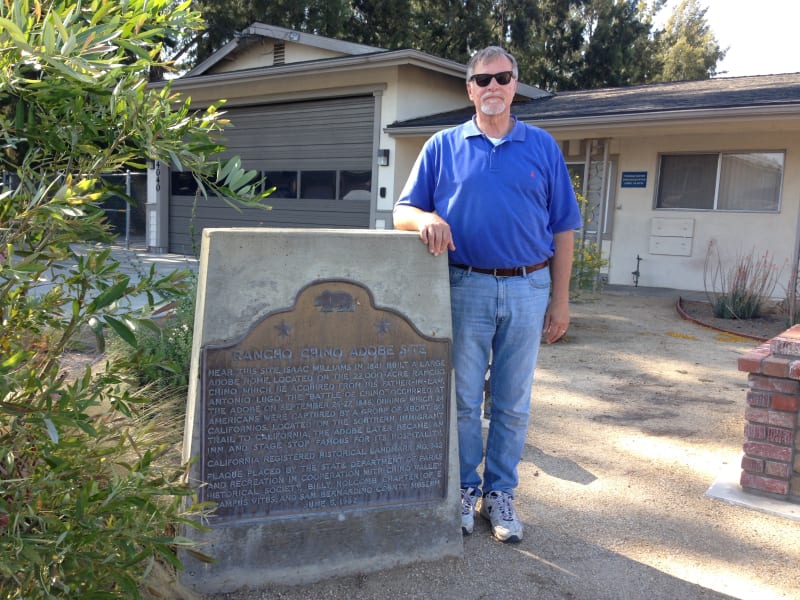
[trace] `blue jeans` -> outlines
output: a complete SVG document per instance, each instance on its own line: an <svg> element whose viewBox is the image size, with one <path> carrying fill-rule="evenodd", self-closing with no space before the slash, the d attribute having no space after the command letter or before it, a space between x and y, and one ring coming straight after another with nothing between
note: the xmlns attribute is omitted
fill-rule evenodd
<svg viewBox="0 0 800 600"><path fill-rule="evenodd" d="M482 488L484 494L497 490L513 494L518 482L517 466L522 456L530 413L531 392L545 314L549 302L550 280L548 268L517 277L498 277L450 267L450 282L453 335L452 363L455 372L461 487ZM490 392L492 400L490 425L486 444L483 483L478 472L484 453L481 419L481 409L486 372L491 354Z"/></svg>

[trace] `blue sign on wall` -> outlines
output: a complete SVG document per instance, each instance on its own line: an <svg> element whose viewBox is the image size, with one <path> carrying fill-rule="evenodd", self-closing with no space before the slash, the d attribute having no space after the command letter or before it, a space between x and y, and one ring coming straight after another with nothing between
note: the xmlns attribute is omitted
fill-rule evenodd
<svg viewBox="0 0 800 600"><path fill-rule="evenodd" d="M645 188L647 185L647 171L629 171L627 172L622 172L621 179L621 188Z"/></svg>

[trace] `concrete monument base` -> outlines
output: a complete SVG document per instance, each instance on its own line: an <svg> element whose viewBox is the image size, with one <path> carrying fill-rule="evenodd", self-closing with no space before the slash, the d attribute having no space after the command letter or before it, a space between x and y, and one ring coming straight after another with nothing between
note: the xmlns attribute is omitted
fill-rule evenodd
<svg viewBox="0 0 800 600"><path fill-rule="evenodd" d="M432 257L414 232L275 229L207 229L203 232L191 375L183 456L193 460L189 477L198 487L198 500L217 503L206 533L188 527L183 534L200 544L197 549L216 560L207 564L184 552L182 583L202 594L264 588L272 584L299 584L462 554L456 424L450 355L451 324L446 256Z"/></svg>

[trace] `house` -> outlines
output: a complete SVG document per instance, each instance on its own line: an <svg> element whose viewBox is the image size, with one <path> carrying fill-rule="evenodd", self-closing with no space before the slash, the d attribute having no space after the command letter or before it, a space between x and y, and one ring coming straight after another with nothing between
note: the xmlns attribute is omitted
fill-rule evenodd
<svg viewBox="0 0 800 600"><path fill-rule="evenodd" d="M784 296L798 251L800 219L800 73L672 83L551 94L521 83L512 111L520 119L548 130L560 143L569 168L580 181L592 214L580 235L599 244L609 263L604 274L609 283L703 291L719 273L718 252L724 270L752 253L780 270L776 297ZM268 200L271 212L248 209L239 214L217 199L194 206L193 187L181 173L173 173L152 202L152 246L177 252L191 252L191 233L205 226L336 227L391 228L391 208L424 141L437 130L466 121L473 111L465 93L465 66L413 50L387 51L256 23L228 45L172 85L199 106L227 97L226 109L234 127L225 131L230 154L242 155L244 167L261 170L277 190Z"/></svg>
<svg viewBox="0 0 800 600"><path fill-rule="evenodd" d="M779 272L774 297L784 298L798 250L800 190L800 73L717 79L560 93L513 105L516 117L548 131L559 141L571 172L582 179L583 191L591 205L591 216L582 234L601 245L608 264L606 277L609 283L702 291L717 283L726 270L752 254L756 261L764 259ZM418 149L433 132L468 119L471 109L390 124L387 131Z"/></svg>
<svg viewBox="0 0 800 600"><path fill-rule="evenodd" d="M224 111L231 124L225 131L226 156L240 155L244 168L259 170L275 190L267 201L272 210L251 209L233 210L220 199L195 202L195 184L191 176L160 164L151 168L147 242L152 250L193 253L202 227L264 226L273 227L390 228L393 203L416 156L398 150L398 143L385 131L388 124L469 106L465 91L465 65L412 50L386 50L256 23L190 72L171 83L173 90L191 98L192 105L201 108L225 98ZM547 95L534 86L520 85L517 99L523 101Z"/></svg>

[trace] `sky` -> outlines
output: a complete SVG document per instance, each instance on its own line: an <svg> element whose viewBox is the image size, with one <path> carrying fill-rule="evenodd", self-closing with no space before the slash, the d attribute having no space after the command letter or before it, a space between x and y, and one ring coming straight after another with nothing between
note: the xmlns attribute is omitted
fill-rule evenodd
<svg viewBox="0 0 800 600"><path fill-rule="evenodd" d="M797 34L797 24L800 17L800 0L700 0L700 5L707 8L706 19L720 46L728 49L726 56L717 66L718 76L741 76L800 72L800 45ZM669 0L668 4L659 14L659 20L666 20L680 0Z"/></svg>

